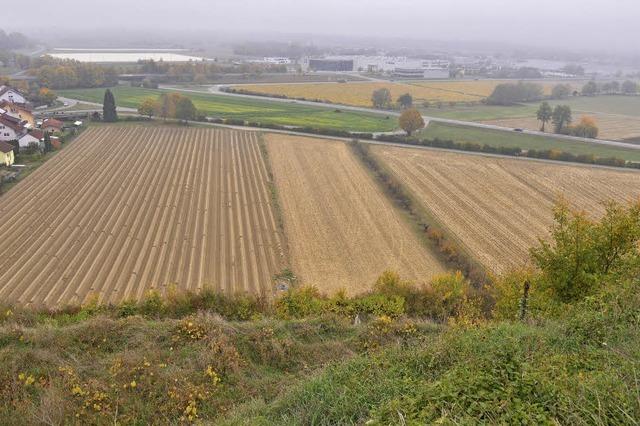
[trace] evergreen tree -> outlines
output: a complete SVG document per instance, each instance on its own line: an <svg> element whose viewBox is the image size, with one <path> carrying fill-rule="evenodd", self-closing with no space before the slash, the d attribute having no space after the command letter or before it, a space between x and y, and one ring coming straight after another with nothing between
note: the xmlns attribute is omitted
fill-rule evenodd
<svg viewBox="0 0 640 426"><path fill-rule="evenodd" d="M51 140L49 132L45 132L44 139L44 148L45 152L49 152L52 151L52 147Z"/></svg>
<svg viewBox="0 0 640 426"><path fill-rule="evenodd" d="M114 97L109 88L105 92L103 104L103 121L108 122L114 122L118 121L118 118L116 109L116 105Z"/></svg>

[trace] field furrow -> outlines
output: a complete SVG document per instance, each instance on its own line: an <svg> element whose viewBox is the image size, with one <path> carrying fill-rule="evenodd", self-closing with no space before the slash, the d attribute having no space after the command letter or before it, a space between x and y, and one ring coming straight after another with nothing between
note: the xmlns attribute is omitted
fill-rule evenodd
<svg viewBox="0 0 640 426"><path fill-rule="evenodd" d="M272 276L286 265L272 208L265 167L255 134L215 129L103 127L88 130L62 152L0 198L0 215L14 226L0 229L0 300L25 305L58 307L97 298L101 304L141 298L152 288L164 293L172 283L179 289L195 291L207 287L223 291L272 292Z"/></svg>
<svg viewBox="0 0 640 426"><path fill-rule="evenodd" d="M604 212L603 202L610 200L622 202L637 200L640 195L640 173L636 171L617 170L601 168L462 154L433 150L409 149L375 145L373 152L404 184L440 226L446 229L479 261L491 271L498 273L524 265L528 259L529 248L536 245L539 238L546 238L553 220L553 208L555 200L564 199L574 206L596 216Z"/></svg>
<svg viewBox="0 0 640 426"><path fill-rule="evenodd" d="M370 289L378 276L385 270L395 270L407 278L423 282L444 271L443 265L419 240L413 230L354 156L348 146L341 142L280 135L266 135L266 141L282 207L293 267L303 282L315 285L321 290L328 293L343 289L352 294Z"/></svg>

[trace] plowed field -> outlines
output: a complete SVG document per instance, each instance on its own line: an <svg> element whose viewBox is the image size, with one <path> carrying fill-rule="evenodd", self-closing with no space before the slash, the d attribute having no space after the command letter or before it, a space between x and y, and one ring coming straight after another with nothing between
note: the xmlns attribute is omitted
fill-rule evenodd
<svg viewBox="0 0 640 426"><path fill-rule="evenodd" d="M510 268L523 265L528 260L528 249L537 244L538 238L547 236L553 221L553 206L558 197L563 197L573 205L597 216L605 211L601 203L606 200L629 201L640 197L640 172L556 164L423 150L376 146L373 150L404 183L440 224L449 230L481 263L494 272L502 272Z"/></svg>
<svg viewBox="0 0 640 426"><path fill-rule="evenodd" d="M89 129L71 145L28 177L0 199L0 216L4 225L0 230L0 302L55 306L82 302L97 296L100 302L116 302L128 299L139 299L151 288L163 291L171 283L182 289L196 290L207 287L229 292L241 291L258 292L271 291L271 277L284 266L282 238L278 231L271 202L266 168L254 133L208 129L110 127Z"/></svg>
<svg viewBox="0 0 640 426"><path fill-rule="evenodd" d="M320 290L328 293L342 289L351 294L369 289L381 272L387 269L396 270L405 278L426 282L435 274L443 273L443 266L420 242L409 226L343 142L271 134L266 136L270 158L282 206L293 268L305 283L316 285Z"/></svg>

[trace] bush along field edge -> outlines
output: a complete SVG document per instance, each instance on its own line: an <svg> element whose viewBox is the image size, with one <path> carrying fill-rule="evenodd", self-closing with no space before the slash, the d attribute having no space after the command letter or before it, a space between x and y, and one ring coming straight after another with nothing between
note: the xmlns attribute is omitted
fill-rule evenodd
<svg viewBox="0 0 640 426"><path fill-rule="evenodd" d="M388 169L371 151L369 146L353 138L349 145L354 154L371 174L383 191L400 210L406 214L407 218L411 221L414 228L419 230L419 236L426 246L437 254L442 262L451 269L461 271L473 284L479 288L490 283L490 277L485 269L446 227L441 224L424 208L417 202L415 196Z"/></svg>

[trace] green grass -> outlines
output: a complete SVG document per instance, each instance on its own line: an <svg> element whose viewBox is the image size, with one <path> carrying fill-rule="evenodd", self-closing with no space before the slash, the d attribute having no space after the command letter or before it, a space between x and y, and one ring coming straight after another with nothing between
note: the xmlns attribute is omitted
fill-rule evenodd
<svg viewBox="0 0 640 426"><path fill-rule="evenodd" d="M282 125L305 126L364 132L374 132L393 131L397 126L397 118L380 115L347 111L337 112L333 109L291 103L233 97L222 95L201 93L180 92L184 95L192 99L197 109L212 117L240 119L257 122ZM133 108L137 108L141 101L148 97L155 97L168 91L157 89L148 89L119 86L112 89L118 106ZM59 90L59 95L83 101L101 103L103 99L104 89Z"/></svg>
<svg viewBox="0 0 640 426"><path fill-rule="evenodd" d="M447 107L439 108L435 107L425 108L420 108L424 115L442 118L469 121L481 121L513 118L534 117L540 102L509 106L497 106L483 105ZM553 106L560 104L569 105L573 111L581 113L595 113L618 114L636 117L640 117L640 96L596 96L594 97L573 97L563 100L553 100L548 102Z"/></svg>
<svg viewBox="0 0 640 426"><path fill-rule="evenodd" d="M599 145L582 142L558 139L557 138L520 133L478 128L435 122L431 122L428 127L420 132L419 136L430 139L435 138L460 142L470 142L500 147L517 147L527 150L533 149L538 150L546 150L553 149L578 155L583 154L593 154L597 157L616 157L631 161L640 161L640 150L627 149L610 146Z"/></svg>
<svg viewBox="0 0 640 426"><path fill-rule="evenodd" d="M42 314L36 323L18 311L8 314L0 310L0 424L13 424L21 418L28 424L175 424L198 420L206 424L251 425L428 424L635 424L640 415L638 370L640 357L639 298L637 280L573 305L566 305L559 317L542 318L525 324L513 321L487 321L474 325L438 325L418 318L365 318L362 324L354 325L351 318L328 314L286 320L263 316L246 321L226 320L203 308L186 316L163 315L151 308L146 315L131 315L123 305L114 312L90 312L90 307L63 317Z"/></svg>
<svg viewBox="0 0 640 426"><path fill-rule="evenodd" d="M517 118L526 117L534 115L539 105L520 104L512 106L493 106L485 105L463 106L447 107L439 108L435 107L425 108L420 108L420 111L427 116L465 121L482 121L509 118Z"/></svg>

